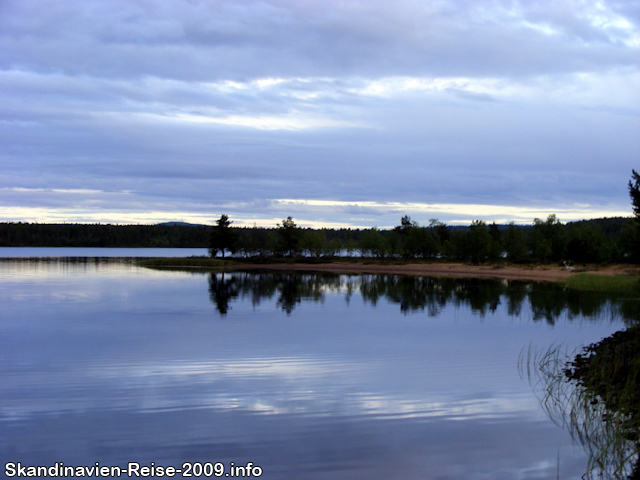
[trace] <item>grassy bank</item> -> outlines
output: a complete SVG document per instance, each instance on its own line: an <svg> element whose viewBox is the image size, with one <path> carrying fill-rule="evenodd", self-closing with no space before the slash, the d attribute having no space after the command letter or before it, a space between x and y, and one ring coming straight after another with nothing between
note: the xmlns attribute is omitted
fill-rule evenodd
<svg viewBox="0 0 640 480"><path fill-rule="evenodd" d="M608 275L584 273L578 273L559 281L559 282L571 289L583 291L603 292L627 295L640 295L640 275Z"/></svg>

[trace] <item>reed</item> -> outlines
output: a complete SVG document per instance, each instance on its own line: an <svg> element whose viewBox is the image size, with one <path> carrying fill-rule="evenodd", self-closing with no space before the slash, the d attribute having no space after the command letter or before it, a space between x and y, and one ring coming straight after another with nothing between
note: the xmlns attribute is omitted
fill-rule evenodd
<svg viewBox="0 0 640 480"><path fill-rule="evenodd" d="M588 471L584 478L640 478L640 466L638 462L640 453L640 357L640 326L635 326L619 332L585 348L581 352L569 354L556 346L540 353L531 348L522 354L519 364L522 377L526 375L539 397L543 408L554 422L567 428L574 439L581 443L589 455Z"/></svg>

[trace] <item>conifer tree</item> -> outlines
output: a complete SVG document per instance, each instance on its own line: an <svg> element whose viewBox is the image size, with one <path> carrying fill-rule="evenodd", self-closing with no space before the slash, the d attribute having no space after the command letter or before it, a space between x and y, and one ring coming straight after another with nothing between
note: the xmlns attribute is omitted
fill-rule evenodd
<svg viewBox="0 0 640 480"><path fill-rule="evenodd" d="M629 192L632 202L632 207L636 220L640 222L640 174L633 169L632 170L632 178L628 184Z"/></svg>
<svg viewBox="0 0 640 480"><path fill-rule="evenodd" d="M209 252L212 257L216 256L218 252L222 252L222 257L224 258L226 249L233 254L236 252L238 240L238 235L231 226L232 221L229 221L228 216L223 214L220 219L216 220L216 224L211 231L209 245Z"/></svg>

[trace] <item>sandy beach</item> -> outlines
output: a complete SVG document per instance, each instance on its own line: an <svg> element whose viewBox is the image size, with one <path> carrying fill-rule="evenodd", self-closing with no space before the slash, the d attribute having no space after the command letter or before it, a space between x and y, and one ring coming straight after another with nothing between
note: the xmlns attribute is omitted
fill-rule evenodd
<svg viewBox="0 0 640 480"><path fill-rule="evenodd" d="M621 275L638 274L638 267L626 265L619 265L603 267L577 267L572 272L564 267L549 265L537 266L511 266L473 265L458 263L410 264L393 264L332 262L334 263L314 264L295 263L291 264L244 264L237 267L243 270L265 270L324 272L342 274L388 274L426 276L457 278L476 278L542 281L556 281L581 272L593 274L610 275Z"/></svg>

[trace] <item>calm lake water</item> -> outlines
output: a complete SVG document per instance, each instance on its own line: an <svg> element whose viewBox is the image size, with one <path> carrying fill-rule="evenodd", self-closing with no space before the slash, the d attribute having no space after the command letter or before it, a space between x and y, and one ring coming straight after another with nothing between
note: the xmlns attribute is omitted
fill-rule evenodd
<svg viewBox="0 0 640 480"><path fill-rule="evenodd" d="M201 256L209 255L207 248L102 248L80 247L0 247L0 258L30 258L51 257L56 258L65 257L135 257L139 258L144 257L178 257Z"/></svg>
<svg viewBox="0 0 640 480"><path fill-rule="evenodd" d="M559 462L560 479L578 479L585 471L587 459L583 449L545 415L529 382L518 373L519 357L529 350L563 344L568 350L600 340L625 326L615 305L589 297L572 296L553 286L495 281L461 281L393 276L358 276L160 271L138 267L126 262L85 259L81 260L0 260L0 459L25 465L77 465L126 466L128 462L181 468L184 462L220 462L225 468L250 462L261 467L264 479L555 479Z"/></svg>

